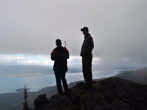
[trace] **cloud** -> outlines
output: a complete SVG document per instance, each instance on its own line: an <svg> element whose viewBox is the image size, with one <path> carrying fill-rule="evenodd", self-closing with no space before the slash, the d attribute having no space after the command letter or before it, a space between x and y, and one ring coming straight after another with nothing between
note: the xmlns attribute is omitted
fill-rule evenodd
<svg viewBox="0 0 147 110"><path fill-rule="evenodd" d="M0 75L16 76L23 76L27 75L31 76L33 74L37 75L40 74L46 74L53 73L53 61L51 61L50 56L44 55L25 54L0 54ZM71 56L69 60L68 61L68 65L69 73L75 73L80 72L82 71L81 57L77 56ZM95 68L96 66L100 65L101 59L99 58L94 58L93 62L94 68L93 70L95 71L98 68Z"/></svg>
<svg viewBox="0 0 147 110"><path fill-rule="evenodd" d="M53 61L51 61L50 57L45 55L24 54L10 54L12 55L6 54L0 54L0 76L5 76L10 77L8 76L14 77L35 76L33 75L37 76L41 74L52 74L53 72ZM144 65L140 65L133 62L128 59L126 59L114 60L112 64L112 62L107 63L109 62L105 59L99 58L98 57L93 59L93 72L105 71L122 70L135 69L143 66ZM77 56L71 56L69 60L68 61L68 73L81 73L82 71L81 57Z"/></svg>
<svg viewBox="0 0 147 110"><path fill-rule="evenodd" d="M51 60L47 60L50 58L48 56L42 55L25 54L0 54L0 62L1 60L0 64L3 65L1 64L10 65L47 65L52 64L53 66L53 62Z"/></svg>
<svg viewBox="0 0 147 110"><path fill-rule="evenodd" d="M147 53L146 49L147 45L147 30L147 13L146 15L147 6L146 0L86 0L88 1L82 0L33 0L2 0L0 4L1 19L0 22L1 26L0 27L1 30L0 35L0 53L22 53L45 54L50 54L51 50L55 47L55 39L60 38L67 41L67 46L70 50L70 54L78 56L80 52L80 48L83 40L80 28L85 25L89 27L95 43L94 55L108 59L108 62L112 60L118 60L121 58L128 58L133 61L139 63L147 63Z"/></svg>

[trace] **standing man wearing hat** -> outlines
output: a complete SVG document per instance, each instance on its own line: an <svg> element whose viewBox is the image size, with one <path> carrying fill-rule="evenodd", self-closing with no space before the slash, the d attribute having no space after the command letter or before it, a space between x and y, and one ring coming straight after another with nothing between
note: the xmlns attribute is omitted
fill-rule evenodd
<svg viewBox="0 0 147 110"><path fill-rule="evenodd" d="M89 31L88 27L84 27L80 30L83 32L84 38L83 44L81 49L81 53L80 55L82 58L82 68L84 79L85 82L88 87L91 87L92 85L92 51L94 47L93 39L90 34Z"/></svg>
<svg viewBox="0 0 147 110"><path fill-rule="evenodd" d="M67 47L63 47L62 44L61 40L59 39L56 40L56 45L57 47L53 50L51 54L51 58L54 62L54 66L53 69L55 74L56 80L57 90L59 94L63 94L63 90L64 87L64 92L67 93L68 93L68 87L67 82L65 77L67 70L67 60L69 57L69 53L67 49L65 48ZM63 89L62 86L62 84L63 85Z"/></svg>

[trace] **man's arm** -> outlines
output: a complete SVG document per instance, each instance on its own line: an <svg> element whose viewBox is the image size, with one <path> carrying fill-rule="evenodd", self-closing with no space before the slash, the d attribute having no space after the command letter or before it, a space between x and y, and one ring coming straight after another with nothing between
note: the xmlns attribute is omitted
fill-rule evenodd
<svg viewBox="0 0 147 110"><path fill-rule="evenodd" d="M54 49L51 53L51 59L54 60L55 60L56 52Z"/></svg>
<svg viewBox="0 0 147 110"><path fill-rule="evenodd" d="M65 48L65 53L66 59L69 59L69 52L67 48Z"/></svg>
<svg viewBox="0 0 147 110"><path fill-rule="evenodd" d="M86 49L88 54L92 54L91 53L94 47L94 45L92 37L89 37L87 40L87 48Z"/></svg>

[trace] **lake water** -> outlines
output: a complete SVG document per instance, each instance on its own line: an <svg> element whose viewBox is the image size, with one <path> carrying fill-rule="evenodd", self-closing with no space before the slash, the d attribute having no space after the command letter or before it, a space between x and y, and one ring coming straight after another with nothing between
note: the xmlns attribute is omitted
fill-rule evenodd
<svg viewBox="0 0 147 110"><path fill-rule="evenodd" d="M23 76L25 77L19 76L7 76L9 77L4 76L0 77L0 93L3 93L16 92L16 89L23 88L25 86L31 90L32 91L37 91L41 89L42 88L49 86L54 86L56 84L56 80L55 79L54 74L49 74L45 75L40 73L39 75L39 73L33 76ZM68 83L72 83L71 82L83 80L83 74L81 73L67 73L66 76ZM108 73L104 72L100 71L102 72L97 72L93 73L93 78L96 79L100 78L109 77L117 74L119 72L117 71L112 71Z"/></svg>
<svg viewBox="0 0 147 110"><path fill-rule="evenodd" d="M24 86L25 86L31 90L29 91L37 91L41 89L42 88L49 86L54 86L56 83L56 81L53 73L52 70L53 63L47 55L34 55L26 54L28 55L22 54L8 55L0 54L0 93L5 93L16 92L17 89L24 88ZM129 65L129 63L125 61L114 64L109 64L105 63L105 61L99 58L94 58L93 61L93 78L96 79L100 78L109 77L117 74L121 71L130 69L135 68L136 68L136 66L132 66L132 64ZM81 57L74 56L70 56L72 57L68 60L68 64L69 70L66 76L68 83L70 83L76 81L83 80L83 76L81 68L82 68L81 63Z"/></svg>

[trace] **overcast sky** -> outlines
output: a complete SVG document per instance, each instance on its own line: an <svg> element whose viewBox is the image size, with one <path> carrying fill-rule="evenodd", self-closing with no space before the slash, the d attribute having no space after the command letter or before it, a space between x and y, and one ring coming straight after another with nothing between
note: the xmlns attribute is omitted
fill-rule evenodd
<svg viewBox="0 0 147 110"><path fill-rule="evenodd" d="M95 44L94 55L96 56L114 58L128 58L134 60L143 62L147 62L147 13L146 15L147 7L147 0L0 0L0 53L8 53L12 54L19 53L47 54L55 47L55 39L60 38L67 41L67 45L72 55L79 55L83 39L80 29L83 26L88 26L92 35L94 39Z"/></svg>

